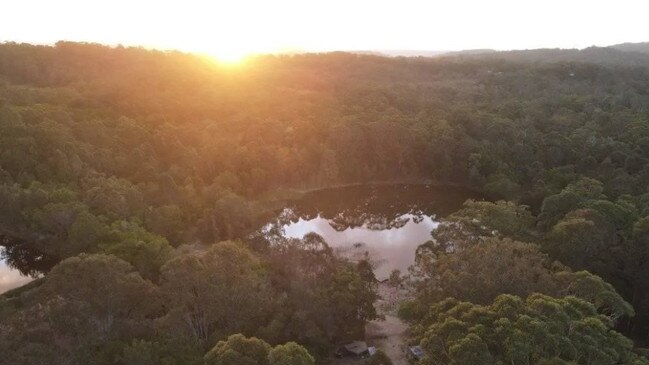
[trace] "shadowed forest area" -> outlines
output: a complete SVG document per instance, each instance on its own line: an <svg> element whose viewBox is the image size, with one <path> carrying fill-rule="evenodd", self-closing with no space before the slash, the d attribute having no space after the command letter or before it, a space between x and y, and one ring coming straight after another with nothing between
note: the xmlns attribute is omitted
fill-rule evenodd
<svg viewBox="0 0 649 365"><path fill-rule="evenodd" d="M377 282L369 261L339 258L319 235L271 241L256 232L290 199L312 189L349 184L395 181L424 182L471 189L486 199L466 201L461 209L447 216L418 251L411 271L392 278L413 294L400 305L399 316L410 325L408 342L421 345L426 354L418 364L648 364L649 329L649 47L590 48L582 51L543 50L412 58L333 53L254 57L239 65L224 65L190 54L65 42L52 46L0 43L0 253L10 267L38 279L0 295L0 364L206 364L295 365L328 364L337 346L363 337L366 323L379 318Z"/></svg>

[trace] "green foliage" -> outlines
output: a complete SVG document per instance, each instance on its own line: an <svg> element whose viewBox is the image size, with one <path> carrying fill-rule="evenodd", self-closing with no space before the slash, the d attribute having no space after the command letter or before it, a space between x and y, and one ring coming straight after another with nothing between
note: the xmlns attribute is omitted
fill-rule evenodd
<svg viewBox="0 0 649 365"><path fill-rule="evenodd" d="M204 365L203 355L203 350L197 346L177 338L155 338L151 340L134 340L123 348L123 353L121 357L121 363L124 365L174 365L178 364L187 365Z"/></svg>
<svg viewBox="0 0 649 365"><path fill-rule="evenodd" d="M156 359L156 350L153 344L149 342L142 340L134 340L131 344L124 349L123 362L126 365L155 365L159 363L159 359Z"/></svg>
<svg viewBox="0 0 649 365"><path fill-rule="evenodd" d="M263 337L274 343L296 340L303 344L316 356L328 356L331 349L330 344L354 340L363 335L365 323L378 317L374 304L378 297L375 278L367 263L363 262L353 265L339 259L319 236L313 234L307 236L302 240L287 240L276 243L276 249L269 251L270 279L274 287L276 300L270 323L262 332Z"/></svg>
<svg viewBox="0 0 649 365"><path fill-rule="evenodd" d="M564 218L554 225L546 235L544 245L545 250L557 259L575 269L598 269L607 264L607 255L616 239L615 228L598 212L591 209L579 209L566 214Z"/></svg>
<svg viewBox="0 0 649 365"><path fill-rule="evenodd" d="M142 194L136 186L126 179L113 177L108 178L98 177L92 177L83 181L83 185L87 187L83 193L83 199L86 205L91 209L96 212L114 220L119 219L127 219L131 217L137 217L141 216L144 204Z"/></svg>
<svg viewBox="0 0 649 365"><path fill-rule="evenodd" d="M35 346L42 350L32 353L35 362L45 360L64 363L63 359L75 360L82 364L87 356L92 357L100 351L104 351L104 356L115 357L109 353L121 352L120 348L111 348L111 341L149 333L153 327L152 318L159 314L162 308L158 289L150 282L143 279L128 263L113 256L83 254L65 260L54 267L41 285L33 289L21 297L21 310L4 322L6 326L0 335L0 343L10 344L13 350L5 353L8 358L18 361L29 348Z"/></svg>
<svg viewBox="0 0 649 365"><path fill-rule="evenodd" d="M428 180L465 186L508 201L488 202L470 201L435 232L433 239L419 250L415 278L421 280L416 299L401 309L414 321L425 316L431 303L452 295L487 305L500 292L527 296L532 290L562 297L570 293L590 302L609 320L631 315L630 301L638 314L622 329L643 340L649 332L649 192L649 125L646 111L649 77L644 59L598 49L466 57L403 59L339 53L260 57L250 61L245 72L233 72L193 55L59 41L54 47L9 43L0 44L0 245L9 265L27 274L45 274L42 287L29 287L4 301L0 348L11 363L53 363L96 358L110 363L127 353L131 362L185 363L164 352L151 333L174 334L192 343L207 343L237 332L257 335L273 343L299 341L317 355L326 355L332 344L358 337L375 313L376 287L366 263L355 265L339 260L321 239L254 245L263 255L232 242L208 246L222 240L244 240L261 225L266 212L258 201L285 188L302 189L348 183L396 180ZM461 363L498 361L478 326L447 349ZM527 337L512 337L510 360L529 353ZM606 363L612 355L602 348L579 348L596 363ZM598 344L597 325L587 321L574 328L589 332ZM546 356L536 363L566 363L564 355ZM551 260L598 275L569 271ZM158 289L166 299L160 306Z"/></svg>
<svg viewBox="0 0 649 365"><path fill-rule="evenodd" d="M314 365L315 361L305 348L294 342L289 342L283 345L278 345L269 351L268 358L268 365Z"/></svg>
<svg viewBox="0 0 649 365"><path fill-rule="evenodd" d="M63 317L50 317L50 322L56 324L62 332L83 333L86 339L94 334L101 336L127 328L119 323L123 321L137 323L146 319L160 310L159 292L155 286L140 277L131 265L113 256L103 255L82 255L67 259L58 264L49 274L43 285L37 289L40 304L50 300L55 305L52 309ZM74 328L74 323L84 326L91 326L82 330ZM105 293L112 293L107 298ZM142 301L146 297L146 304Z"/></svg>
<svg viewBox="0 0 649 365"><path fill-rule="evenodd" d="M225 240L243 236L247 232L252 229L253 218L255 214L250 203L240 196L227 190L223 195L219 196L215 202L210 214L202 225L204 239L208 241L213 240Z"/></svg>
<svg viewBox="0 0 649 365"><path fill-rule="evenodd" d="M488 176L487 181L484 185L484 189L487 194L498 197L503 197L512 200L517 200L520 196L520 192L521 188L519 184L518 184L505 174L495 174Z"/></svg>
<svg viewBox="0 0 649 365"><path fill-rule="evenodd" d="M633 307L620 296L612 285L606 282L601 278L586 271L572 272L563 271L555 274L556 279L561 283L561 290L564 294L576 296L589 302L597 308L599 313L603 313L607 315L614 321L623 316L632 317L636 314Z"/></svg>
<svg viewBox="0 0 649 365"><path fill-rule="evenodd" d="M228 336L227 341L220 341L204 356L207 365L270 365L268 358L271 347L265 342L257 338L247 338L240 334Z"/></svg>
<svg viewBox="0 0 649 365"><path fill-rule="evenodd" d="M614 287L597 276L585 271L572 272L566 267L553 261L534 244L520 242L509 239L489 238L478 244L461 246L455 251L433 254L423 249L418 251L417 263L414 267L412 284L415 291L415 299L400 306L400 317L415 324L427 314L428 307L439 301L449 297L477 304L488 304L501 294L508 294L525 297L533 293L541 293L557 297L573 295L594 305L600 313L606 314L613 322L624 316L631 317L635 314L632 306L621 297ZM415 331L424 330L416 327Z"/></svg>
<svg viewBox="0 0 649 365"><path fill-rule="evenodd" d="M580 207L580 200L578 196L571 192L567 192L563 192L555 195L552 195L544 199L541 208L541 212L539 215L539 224L546 228L550 227L562 219L565 214Z"/></svg>
<svg viewBox="0 0 649 365"><path fill-rule="evenodd" d="M467 243L476 243L486 237L506 237L523 240L532 238L535 220L528 207L507 201L498 201L494 203L485 201L468 200L464 204L463 208L453 213L445 219L441 227L432 232L433 237L437 244L443 247L453 244L460 245Z"/></svg>
<svg viewBox="0 0 649 365"><path fill-rule="evenodd" d="M546 255L541 253L535 245L505 239L503 240L492 238L481 244L470 246L455 253L439 255L427 265L420 265L425 260L419 259L417 279L422 280L417 283L419 299L429 303L448 297L452 297L480 304L485 304L490 302L502 293L522 296L526 296L534 292L554 293L558 290L554 274L555 269Z"/></svg>
<svg viewBox="0 0 649 365"><path fill-rule="evenodd" d="M143 277L154 280L158 278L159 272L162 265L170 259L173 250L165 238L156 235L149 232L136 223L123 221L117 221L112 224L110 234L101 246L106 253L112 254L130 263L136 267Z"/></svg>
<svg viewBox="0 0 649 365"><path fill-rule="evenodd" d="M645 364L649 362L631 352L632 342L609 327L609 323L597 314L594 306L573 296L559 299L534 293L525 300L515 296L507 295L498 296L491 304L484 306L448 299L432 306L428 315L422 323L426 330L421 342L426 354L422 364L490 364L509 363L514 364L547 363L604 364Z"/></svg>
<svg viewBox="0 0 649 365"><path fill-rule="evenodd" d="M161 286L170 310L167 320L176 331L185 333L199 341L204 342L211 338L221 339L233 332L251 332L258 327L265 314L272 309L270 301L271 295L267 274L263 268L259 259L239 242L224 241L214 245L206 251L191 252L172 259L161 268Z"/></svg>
<svg viewBox="0 0 649 365"><path fill-rule="evenodd" d="M282 345L278 345L273 348L266 342L255 337L247 338L241 334L230 335L225 341L220 341L204 356L205 364L210 365L315 365L315 360L306 349L294 342L289 342Z"/></svg>
<svg viewBox="0 0 649 365"><path fill-rule="evenodd" d="M583 177L578 180L571 183L563 190L563 192L575 194L577 196L581 199L590 200L598 200L606 197L603 194L604 188L603 184L599 181L591 178Z"/></svg>
<svg viewBox="0 0 649 365"><path fill-rule="evenodd" d="M149 210L145 215L145 221L147 229L154 233L166 238L172 244L176 246L182 243L183 232L185 224L184 219L184 214L181 208L176 205L165 205Z"/></svg>

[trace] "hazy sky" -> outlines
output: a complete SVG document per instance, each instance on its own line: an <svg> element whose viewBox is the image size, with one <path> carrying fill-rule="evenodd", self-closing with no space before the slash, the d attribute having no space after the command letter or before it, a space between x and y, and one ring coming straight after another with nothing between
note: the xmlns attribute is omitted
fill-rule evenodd
<svg viewBox="0 0 649 365"><path fill-rule="evenodd" d="M121 44L209 53L226 56L250 52L272 52L282 50L307 50L311 51L388 49L409 50L453 50L477 48L514 49L548 47L577 48L626 42L649 41L649 26L646 19L649 9L649 1L549 0L528 1L490 0L429 1L337 0L314 1L304 0L232 0L228 1L170 0L145 1L131 0L2 0L0 19L0 41L22 41L34 43L53 43L59 40L90 41L108 44Z"/></svg>

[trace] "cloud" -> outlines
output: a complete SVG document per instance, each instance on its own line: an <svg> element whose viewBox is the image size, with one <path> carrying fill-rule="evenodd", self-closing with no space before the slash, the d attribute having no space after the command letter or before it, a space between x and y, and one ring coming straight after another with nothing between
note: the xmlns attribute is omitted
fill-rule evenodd
<svg viewBox="0 0 649 365"><path fill-rule="evenodd" d="M408 267L414 263L416 249L421 244L431 239L431 231L437 227L438 223L429 216L424 216L421 222L415 223L410 214L405 214L401 218L411 218L403 227L380 230L372 230L364 226L362 227L348 228L343 231L336 231L325 218L319 217L309 220L300 219L296 222L283 226L286 237L299 238L310 232L314 232L320 235L332 247L350 247L355 243L361 242L367 244L371 258L385 263L376 269L375 274L380 278L387 277L394 268L405 272Z"/></svg>
<svg viewBox="0 0 649 365"><path fill-rule="evenodd" d="M2 261L0 261L0 293L3 293L11 289L18 287L27 283L34 279L27 276L23 276L16 270L10 268Z"/></svg>

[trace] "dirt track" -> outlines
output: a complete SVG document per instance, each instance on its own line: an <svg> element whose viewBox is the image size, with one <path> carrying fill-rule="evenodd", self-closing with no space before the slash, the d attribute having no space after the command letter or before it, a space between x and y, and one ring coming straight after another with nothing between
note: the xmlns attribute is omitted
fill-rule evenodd
<svg viewBox="0 0 649 365"><path fill-rule="evenodd" d="M366 336L365 340L369 346L374 346L385 352L392 361L394 365L408 365L406 354L406 335L407 325L400 320L396 314L399 303L407 298L408 294L405 290L396 288L384 283L380 283L378 289L381 299L375 303L378 312L385 317L385 320L376 320L368 323L366 327ZM348 358L343 358L334 360L334 365L352 365L363 364L363 360Z"/></svg>
<svg viewBox="0 0 649 365"><path fill-rule="evenodd" d="M385 320L381 321L373 321L368 324L366 328L366 335L368 342L372 343L379 349L383 350L393 362L394 365L408 365L405 353L405 333L407 326L397 317L393 315L385 315Z"/></svg>
<svg viewBox="0 0 649 365"><path fill-rule="evenodd" d="M379 313L385 316L385 320L379 320L368 323L366 330L366 337L368 342L385 352L395 365L404 365L408 364L405 351L406 343L406 335L407 325L398 318L396 313L400 303L407 298L408 294L405 290L393 287L385 283L380 283L378 289L381 299L375 304Z"/></svg>

